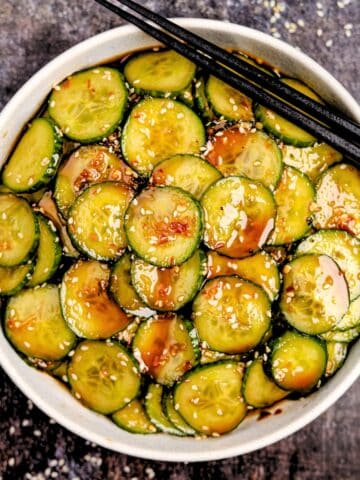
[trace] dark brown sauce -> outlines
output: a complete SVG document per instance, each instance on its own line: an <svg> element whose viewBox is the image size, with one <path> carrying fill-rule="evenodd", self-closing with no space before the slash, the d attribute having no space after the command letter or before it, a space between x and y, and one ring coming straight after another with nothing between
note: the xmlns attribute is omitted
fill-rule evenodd
<svg viewBox="0 0 360 480"><path fill-rule="evenodd" d="M267 410L260 410L257 420L258 421L260 421L266 418L267 418L272 415L272 412L271 412Z"/></svg>

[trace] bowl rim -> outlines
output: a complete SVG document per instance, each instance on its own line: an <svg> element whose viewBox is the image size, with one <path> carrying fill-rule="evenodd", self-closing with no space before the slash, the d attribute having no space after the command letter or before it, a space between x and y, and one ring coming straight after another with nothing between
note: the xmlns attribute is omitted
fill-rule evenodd
<svg viewBox="0 0 360 480"><path fill-rule="evenodd" d="M340 398L350 387L360 375L360 358L352 369L348 371L340 383L332 390L331 394L323 398L309 411L297 418L289 424L268 433L261 438L250 441L245 445L239 445L235 444L228 447L223 447L216 451L191 452L191 446L188 453L174 451L170 452L148 450L144 447L118 442L116 446L111 440L100 434L72 421L65 416L56 408L51 405L11 364L11 359L0 351L0 364L8 375L23 393L41 410L67 429L83 438L94 442L108 449L135 456L148 459L166 461L198 461L217 460L247 453L262 448L278 441L297 431L312 421L321 414ZM176 22L189 29L207 26L219 33L226 31L243 35L256 41L266 42L271 46L294 58L295 62L306 63L309 69L315 69L318 76L334 87L342 103L348 110L354 118L360 121L360 107L350 93L328 72L309 56L286 43L267 34L248 27L218 20L213 20L194 18L174 18ZM21 101L26 98L33 85L45 74L50 74L58 69L61 64L66 64L72 56L96 47L101 43L115 38L119 35L129 35L139 31L136 27L129 25L123 25L93 36L72 47L49 62L30 78L9 101L0 114L0 139L2 131L6 131L6 120L9 114L21 105Z"/></svg>

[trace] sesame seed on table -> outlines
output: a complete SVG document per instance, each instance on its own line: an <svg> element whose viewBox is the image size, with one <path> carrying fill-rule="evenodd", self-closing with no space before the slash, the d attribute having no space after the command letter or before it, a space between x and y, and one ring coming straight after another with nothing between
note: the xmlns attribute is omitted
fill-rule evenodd
<svg viewBox="0 0 360 480"><path fill-rule="evenodd" d="M134 458L108 451L80 438L58 425L41 412L21 393L1 369L0 372L0 479L92 479L167 479L182 480L195 478L208 479L285 479L310 480L339 478L343 480L358 478L360 467L358 448L360 440L360 383L356 384L331 408L312 423L292 436L257 452L227 460L193 464L156 462ZM168 17L204 17L223 20L257 28L302 49L332 73L360 102L360 78L359 55L360 33L360 0L284 0L144 0L141 4ZM47 62L71 46L88 37L123 23L119 18L92 2L57 0L0 0L0 109L24 82Z"/></svg>

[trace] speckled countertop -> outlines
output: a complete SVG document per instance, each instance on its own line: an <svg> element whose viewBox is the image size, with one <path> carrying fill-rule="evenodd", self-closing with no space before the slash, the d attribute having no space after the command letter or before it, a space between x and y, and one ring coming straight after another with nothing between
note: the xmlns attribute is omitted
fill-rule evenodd
<svg viewBox="0 0 360 480"><path fill-rule="evenodd" d="M274 445L251 454L222 461L193 464L153 462L111 452L78 438L44 415L25 398L4 372L0 370L0 479L41 479L50 478L75 480L132 479L167 479L172 480L199 479L306 480L327 479L354 480L359 478L360 460L358 449L360 442L360 383L355 384L340 401L314 422L296 434ZM253 27L283 39L305 51L331 72L360 100L360 0L286 1L264 0L148 0L141 3L167 16L188 16L220 19ZM97 33L121 24L121 20L89 0L0 0L0 108L4 105L22 84L45 63L74 44Z"/></svg>

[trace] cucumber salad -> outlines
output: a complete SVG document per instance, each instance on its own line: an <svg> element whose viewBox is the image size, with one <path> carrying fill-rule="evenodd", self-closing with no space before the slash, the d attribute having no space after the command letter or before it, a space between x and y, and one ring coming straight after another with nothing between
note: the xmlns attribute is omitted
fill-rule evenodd
<svg viewBox="0 0 360 480"><path fill-rule="evenodd" d="M121 429L140 434L163 432L180 436L219 436L236 428L250 410L268 408L285 397L295 400L315 390L341 367L351 346L360 333L360 171L328 145L214 77L171 50L155 48L128 55L113 63L75 73L54 87L41 111L26 127L1 172L0 199L0 287L2 326L9 341L27 363L62 381L83 405L112 419ZM299 80L281 76L281 81L322 103L322 99ZM275 70L240 53L233 52L268 74L279 75Z"/></svg>

